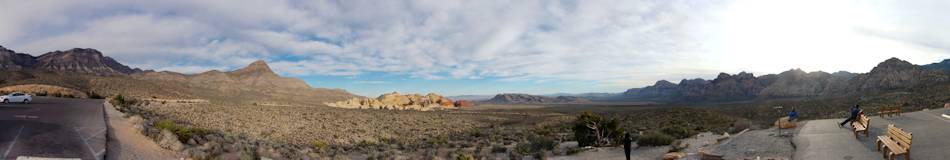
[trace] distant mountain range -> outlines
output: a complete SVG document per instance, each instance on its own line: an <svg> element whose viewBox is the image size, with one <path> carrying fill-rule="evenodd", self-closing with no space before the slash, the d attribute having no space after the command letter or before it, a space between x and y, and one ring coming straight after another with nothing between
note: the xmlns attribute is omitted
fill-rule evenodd
<svg viewBox="0 0 950 160"><path fill-rule="evenodd" d="M313 103L345 100L356 96L344 90L336 89L312 88L301 79L282 77L273 72L265 61L256 61L243 68L232 71L224 72L215 70L203 72L198 74L184 74L175 72L134 69L122 64L94 49L77 48L64 51L57 51L49 52L37 57L7 49L0 46L0 70L8 75L0 77L0 85L23 84L31 84L35 83L62 86L90 92L100 92L100 94L121 94L146 97L195 98L230 100L236 100L251 96L272 97L263 101L291 100L295 102L301 102L305 101Z"/></svg>
<svg viewBox="0 0 950 160"><path fill-rule="evenodd" d="M587 103L591 101L583 98L571 96L558 96L554 97L535 95L524 94L510 93L502 93L504 94L499 94L488 100L479 101L479 103L496 104L545 104L568 103Z"/></svg>
<svg viewBox="0 0 950 160"><path fill-rule="evenodd" d="M909 89L931 85L950 84L950 60L922 66L915 65L903 60L892 58L878 64L868 73L857 74L842 71L833 73L821 72L805 72L799 69L795 69L776 74L756 76L750 73L742 72L734 75L721 73L714 80L694 79L683 79L678 84L663 80L658 81L653 85L641 88L632 88L623 93L623 99L630 100L675 101L725 101L746 100L760 98L809 97L849 95L892 90Z"/></svg>

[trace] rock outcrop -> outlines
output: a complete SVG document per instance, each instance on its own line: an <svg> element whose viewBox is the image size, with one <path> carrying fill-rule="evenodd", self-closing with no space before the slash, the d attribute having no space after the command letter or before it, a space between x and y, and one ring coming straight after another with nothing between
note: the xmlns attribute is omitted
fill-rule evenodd
<svg viewBox="0 0 950 160"><path fill-rule="evenodd" d="M504 94L499 94L492 98L482 102L493 104L540 104L563 103L585 103L590 101L588 100L578 97L570 96L565 96L551 97L525 94L509 93Z"/></svg>
<svg viewBox="0 0 950 160"><path fill-rule="evenodd" d="M425 111L457 108L466 105L463 103L457 103L443 96L434 93L430 93L425 95L415 94L401 94L397 92L394 92L381 95L377 98L354 98L344 101L329 103L325 104L332 107L364 109L377 109L400 110L414 110Z"/></svg>

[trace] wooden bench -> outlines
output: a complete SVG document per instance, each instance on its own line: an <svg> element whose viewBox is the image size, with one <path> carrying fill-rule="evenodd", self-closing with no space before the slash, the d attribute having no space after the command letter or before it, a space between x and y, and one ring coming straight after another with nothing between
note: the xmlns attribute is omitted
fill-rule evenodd
<svg viewBox="0 0 950 160"><path fill-rule="evenodd" d="M897 116L901 116L901 113L902 111L900 106L895 106L893 107L882 107L878 113L880 117L884 118L884 115L892 116L896 114Z"/></svg>
<svg viewBox="0 0 950 160"><path fill-rule="evenodd" d="M889 124L885 136L878 136L878 140L876 142L877 150L882 152L885 158L893 160L897 155L904 155L904 160L910 160L910 152L912 141L912 133L907 132L902 129L895 127L894 124Z"/></svg>
<svg viewBox="0 0 950 160"><path fill-rule="evenodd" d="M868 131L870 120L868 117L863 114L860 114L851 124L854 130L854 134L856 138L859 138L859 133L863 132L867 138L868 136L869 138L869 133Z"/></svg>

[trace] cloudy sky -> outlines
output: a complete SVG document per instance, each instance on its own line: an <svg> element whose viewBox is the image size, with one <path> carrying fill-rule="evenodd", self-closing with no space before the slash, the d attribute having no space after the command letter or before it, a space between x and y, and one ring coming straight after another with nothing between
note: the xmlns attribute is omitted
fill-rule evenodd
<svg viewBox="0 0 950 160"><path fill-rule="evenodd" d="M342 88L358 94L370 96L392 91L424 93L435 92L450 95L499 93L620 92L628 88L645 86L661 79L676 81L685 78L712 78L720 72L776 73L794 68L806 70L866 72L878 63L890 57L898 57L919 65L950 59L950 2L938 0L902 1L897 0L869 1L802 0L786 1L757 0L743 1L660 0L654 1L622 0L513 0L507 1L485 0L419 0L413 1L391 0L290 1L276 0L175 0L153 1L103 0L0 0L0 45L17 51L38 55L49 51L73 48L95 48L131 67L194 73L213 69L232 70L259 59L265 60L281 75L302 78L315 87Z"/></svg>

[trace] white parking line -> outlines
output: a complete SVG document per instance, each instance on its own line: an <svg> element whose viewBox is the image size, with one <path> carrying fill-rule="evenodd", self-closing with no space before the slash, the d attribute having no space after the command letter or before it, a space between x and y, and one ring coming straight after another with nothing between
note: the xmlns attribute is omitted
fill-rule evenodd
<svg viewBox="0 0 950 160"><path fill-rule="evenodd" d="M93 136L85 137L86 138L82 140L87 141L90 139L95 137L95 135L97 135L106 131L106 130L104 127L103 129L93 134L91 135Z"/></svg>
<svg viewBox="0 0 950 160"><path fill-rule="evenodd" d="M87 142L85 137L81 133L79 128L74 127L74 129L79 137L88 149L90 154L92 154L95 159L98 160L99 160L99 156L97 154Z"/></svg>
<svg viewBox="0 0 950 160"><path fill-rule="evenodd" d="M945 117L945 115L941 115L939 116L935 114L923 113L930 116L931 117L933 117L942 121L950 123L950 120L946 119L949 118L950 118L950 117L943 118Z"/></svg>
<svg viewBox="0 0 950 160"><path fill-rule="evenodd" d="M21 126L13 140L6 150L3 155L3 157L0 157L0 158L4 158L8 156L9 154L9 153L13 147L15 145L19 135L21 134L24 127L22 124Z"/></svg>

